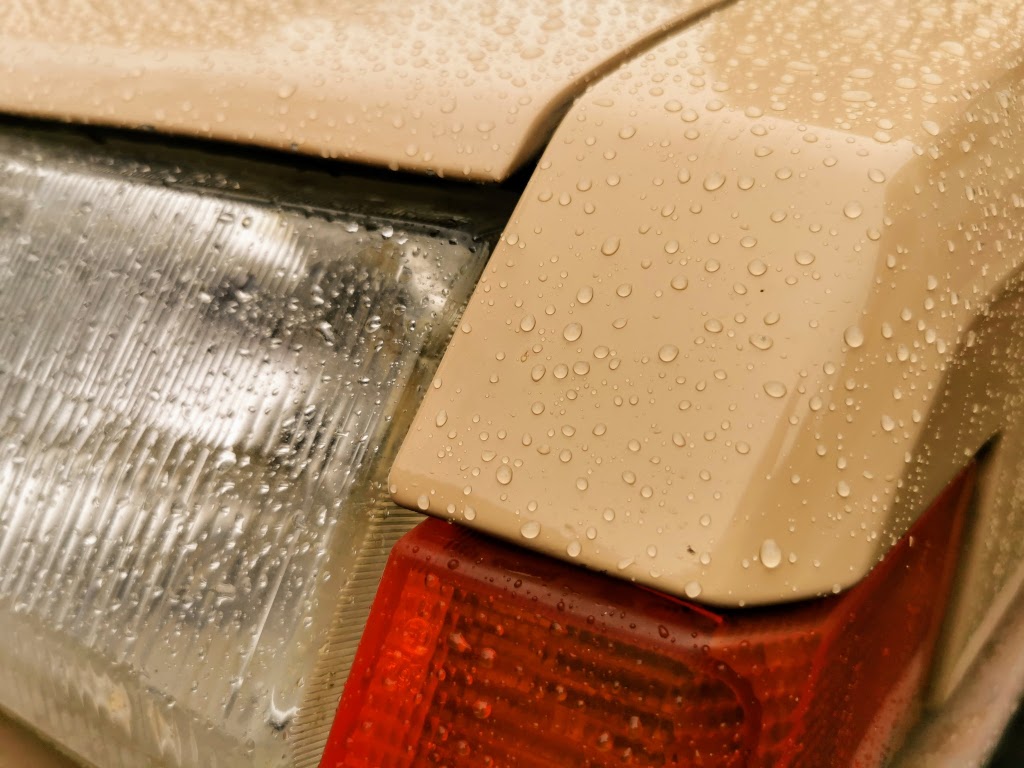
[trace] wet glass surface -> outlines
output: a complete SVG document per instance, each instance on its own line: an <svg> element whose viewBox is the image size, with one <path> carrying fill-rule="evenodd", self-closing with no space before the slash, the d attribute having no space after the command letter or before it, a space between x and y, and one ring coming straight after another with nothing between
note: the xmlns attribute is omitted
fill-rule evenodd
<svg viewBox="0 0 1024 768"><path fill-rule="evenodd" d="M258 164L220 169L216 157L186 153L167 157L135 157L126 146L94 147L59 135L11 130L0 133L0 580L0 704L93 762L102 765L315 765L389 545L418 519L388 502L384 480L390 457L485 259L500 216L458 202L373 180L303 174Z"/></svg>

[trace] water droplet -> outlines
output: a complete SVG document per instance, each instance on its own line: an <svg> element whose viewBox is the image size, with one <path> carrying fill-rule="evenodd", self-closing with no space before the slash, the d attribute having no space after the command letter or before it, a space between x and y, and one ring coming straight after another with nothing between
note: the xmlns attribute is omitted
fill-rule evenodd
<svg viewBox="0 0 1024 768"><path fill-rule="evenodd" d="M761 276L765 274L767 270L767 265L762 259L755 259L748 263L747 268L748 272L753 276Z"/></svg>
<svg viewBox="0 0 1024 768"><path fill-rule="evenodd" d="M429 497L425 494L418 496L416 503L417 508L422 511L426 511L429 507Z"/></svg>
<svg viewBox="0 0 1024 768"><path fill-rule="evenodd" d="M500 464L497 469L495 475L497 482L503 485L508 485L512 480L513 473L511 468L506 464Z"/></svg>
<svg viewBox="0 0 1024 768"><path fill-rule="evenodd" d="M710 191L714 191L722 187L725 182L725 176L719 173L715 172L706 177L703 183L704 190Z"/></svg>
<svg viewBox="0 0 1024 768"><path fill-rule="evenodd" d="M435 418L435 423L436 427L443 427L446 423L448 419L448 415L445 409L441 409L437 414Z"/></svg>
<svg viewBox="0 0 1024 768"><path fill-rule="evenodd" d="M863 214L863 206L857 201L849 201L844 205L843 212L846 217L850 219L857 219Z"/></svg>
<svg viewBox="0 0 1024 768"><path fill-rule="evenodd" d="M632 285L627 283L619 285L616 290L616 294L621 298L625 298L631 295L632 291Z"/></svg>
<svg viewBox="0 0 1024 768"><path fill-rule="evenodd" d="M670 282L671 287L675 290L685 290L688 286L688 280L685 276L680 274L673 277Z"/></svg>
<svg viewBox="0 0 1024 768"><path fill-rule="evenodd" d="M866 339L863 332L858 326L854 325L847 328L844 332L844 340L849 347L853 349L861 347Z"/></svg>
<svg viewBox="0 0 1024 768"><path fill-rule="evenodd" d="M807 266L811 264L815 261L815 256L811 251L801 250L795 253L794 258L797 263L803 266Z"/></svg>
<svg viewBox="0 0 1024 768"><path fill-rule="evenodd" d="M773 344L773 341L771 337L763 334L752 334L749 338L751 344L756 348L762 350L767 350L771 348Z"/></svg>
<svg viewBox="0 0 1024 768"><path fill-rule="evenodd" d="M527 314L520 320L520 329L525 332L530 332L536 327L536 317L532 314Z"/></svg>
<svg viewBox="0 0 1024 768"><path fill-rule="evenodd" d="M577 301L582 304L587 304L594 298L594 292L592 287L588 286L582 286L577 293Z"/></svg>
<svg viewBox="0 0 1024 768"><path fill-rule="evenodd" d="M787 393L787 387L781 382L772 380L764 383L763 388L766 393L771 397L776 399L784 397Z"/></svg>
<svg viewBox="0 0 1024 768"><path fill-rule="evenodd" d="M539 364L533 367L531 371L531 379L536 382L541 380L544 376L546 372L545 365Z"/></svg>
<svg viewBox="0 0 1024 768"><path fill-rule="evenodd" d="M520 532L523 537L527 539L534 539L538 537L541 531L541 524L536 521L531 521L524 523L521 527Z"/></svg>
<svg viewBox="0 0 1024 768"><path fill-rule="evenodd" d="M582 325L577 322L573 322L566 325L563 331L563 336L568 342L573 342L579 339L582 334Z"/></svg>
<svg viewBox="0 0 1024 768"><path fill-rule="evenodd" d="M702 591L702 588L699 582L695 581L690 581L684 585L684 592L687 597L691 599L698 598Z"/></svg>
<svg viewBox="0 0 1024 768"><path fill-rule="evenodd" d="M667 363L671 362L677 358L679 351L678 347L670 344L666 344L659 349L658 355L660 360Z"/></svg>
<svg viewBox="0 0 1024 768"><path fill-rule="evenodd" d="M573 541L568 544L566 549L568 556L574 558L580 555L582 550L582 546L579 541Z"/></svg>
<svg viewBox="0 0 1024 768"><path fill-rule="evenodd" d="M841 480L837 483L836 490L837 494L842 498L846 498L850 496L851 490L849 484L846 482Z"/></svg>
<svg viewBox="0 0 1024 768"><path fill-rule="evenodd" d="M620 244L620 238L616 237L610 237L605 240L601 247L602 254L609 256L614 255L619 250Z"/></svg>
<svg viewBox="0 0 1024 768"><path fill-rule="evenodd" d="M763 541L759 552L759 559L763 566L769 569L774 569L781 563L782 557L782 552L775 540L770 538Z"/></svg>

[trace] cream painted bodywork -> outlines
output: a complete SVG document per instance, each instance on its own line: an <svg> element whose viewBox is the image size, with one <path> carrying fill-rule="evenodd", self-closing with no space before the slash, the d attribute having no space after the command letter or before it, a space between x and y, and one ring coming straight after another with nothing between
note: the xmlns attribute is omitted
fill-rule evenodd
<svg viewBox="0 0 1024 768"><path fill-rule="evenodd" d="M0 717L0 768L75 768L75 763L57 752L19 725Z"/></svg>
<svg viewBox="0 0 1024 768"><path fill-rule="evenodd" d="M1015 433L1021 388L1021 344L985 328L1012 322L1022 261L1021 8L1008 3L832 3L778 0L729 6L621 67L580 98L553 137L473 297L390 476L395 499L564 559L722 607L761 604L831 593L857 582L991 435ZM962 662L961 651L1000 593L1011 589L1024 538L1018 505L988 515L990 529L974 536L974 547L998 534L1000 563L977 568L973 593L961 597L943 675Z"/></svg>
<svg viewBox="0 0 1024 768"><path fill-rule="evenodd" d="M714 4L714 0L534 0L510 4L499 0L453 0L449 2L409 2L405 0L303 0L207 2L16 0L0 16L0 111L128 127L151 126L161 131L240 142L403 169L485 180L502 180L540 148L567 105L585 84L632 52Z"/></svg>

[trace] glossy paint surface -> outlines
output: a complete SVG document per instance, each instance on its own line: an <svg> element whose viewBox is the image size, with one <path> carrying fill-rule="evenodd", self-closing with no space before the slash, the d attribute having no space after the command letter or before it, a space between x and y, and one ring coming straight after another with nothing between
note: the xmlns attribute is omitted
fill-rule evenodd
<svg viewBox="0 0 1024 768"><path fill-rule="evenodd" d="M776 2L731 5L618 69L577 102L551 142L472 299L390 477L399 503L455 519L558 557L713 605L751 605L809 597L841 590L861 579L970 457L994 434L1014 435L1020 387L1018 297L1021 167L1020 8L1004 4ZM1008 505L981 538L1000 543L1005 569L987 567L972 601L975 621L1003 586L1012 582L1014 519Z"/></svg>
<svg viewBox="0 0 1024 768"><path fill-rule="evenodd" d="M16 0L0 17L0 111L215 138L391 167L485 180L503 179L541 146L573 97L592 79L631 52L713 4L712 0L535 0L511 5L497 0L458 0L446 2L292 0L164 3L157 0L102 0L98 2Z"/></svg>

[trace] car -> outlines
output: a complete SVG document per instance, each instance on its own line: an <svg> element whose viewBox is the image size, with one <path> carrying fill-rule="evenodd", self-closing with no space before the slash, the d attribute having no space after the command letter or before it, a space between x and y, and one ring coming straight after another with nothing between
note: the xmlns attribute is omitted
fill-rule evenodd
<svg viewBox="0 0 1024 768"><path fill-rule="evenodd" d="M94 766L395 768L417 766L970 766L989 760L1024 692L1020 409L1024 380L1021 10L1010 3L650 0L271 3L25 2L0 19L0 503L0 709L75 761Z"/></svg>

